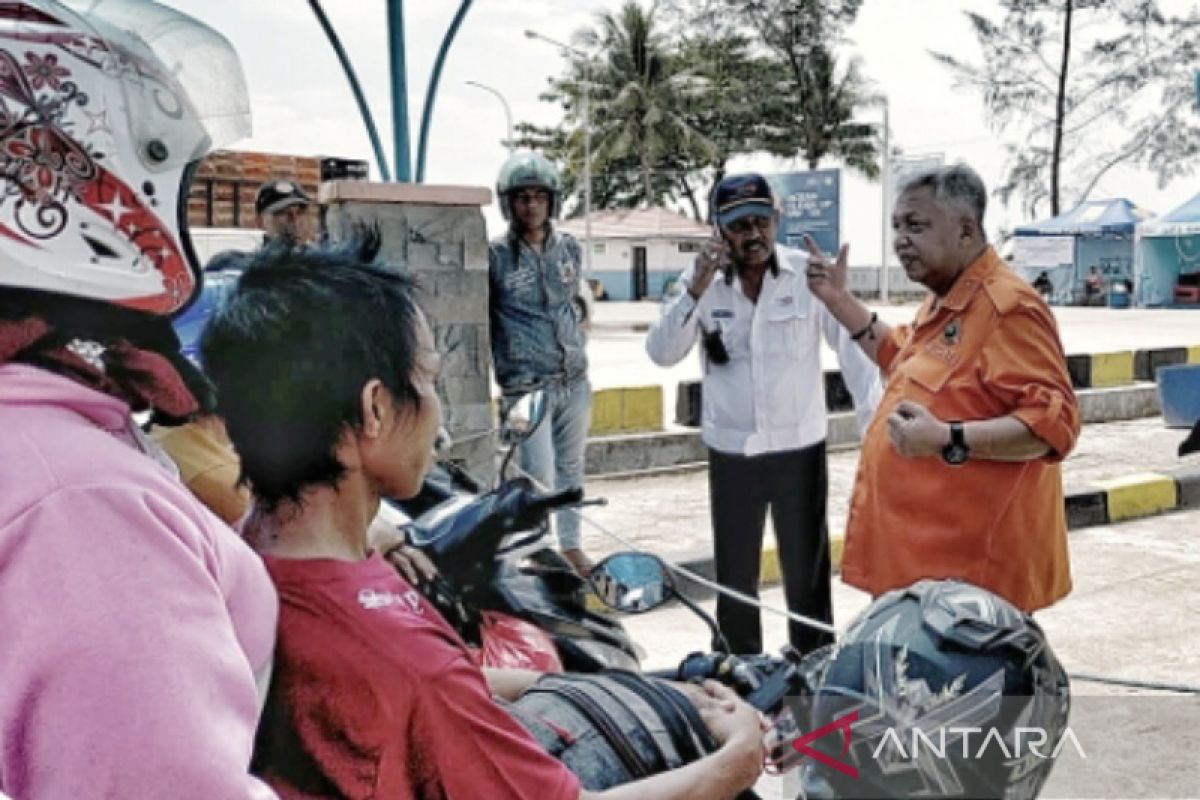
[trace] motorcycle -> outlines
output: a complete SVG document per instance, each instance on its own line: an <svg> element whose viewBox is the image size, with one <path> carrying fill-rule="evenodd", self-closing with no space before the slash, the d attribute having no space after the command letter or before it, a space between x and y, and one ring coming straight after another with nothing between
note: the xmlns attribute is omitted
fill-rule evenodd
<svg viewBox="0 0 1200 800"><path fill-rule="evenodd" d="M533 392L508 405L499 435L506 448L496 487L487 491L461 467L441 460L424 480L420 493L409 501L388 501L408 518L399 524L409 543L424 553L437 566L439 577L418 587L467 642L485 653L480 662L490 666L545 666L546 645L533 629L512 623L512 617L525 622L547 635L562 670L592 672L612 668L639 670L641 655L619 620L587 609L587 584L549 543L549 514L559 509L601 504L602 500L584 501L581 488L543 494L527 479L506 477L516 447L540 425L546 410L543 393Z"/></svg>
<svg viewBox="0 0 1200 800"><path fill-rule="evenodd" d="M689 653L675 669L647 672L647 676L682 682L715 680L733 689L749 704L764 714L773 723L764 740L766 773L779 776L797 766L803 756L791 745L803 735L793 711L794 702L813 695L832 646L825 646L803 656L789 645L783 647L780 656L763 655L741 656L732 654L714 619L678 589L671 571L659 557L643 552L621 552L609 556L598 563L589 577L590 586L603 604L621 613L640 614L652 611L674 600L685 606L706 624L712 636L712 651Z"/></svg>

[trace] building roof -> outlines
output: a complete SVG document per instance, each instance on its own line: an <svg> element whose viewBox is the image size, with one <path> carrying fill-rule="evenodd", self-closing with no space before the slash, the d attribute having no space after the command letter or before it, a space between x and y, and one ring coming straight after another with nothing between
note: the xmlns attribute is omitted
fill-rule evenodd
<svg viewBox="0 0 1200 800"><path fill-rule="evenodd" d="M1138 232L1144 236L1181 236L1200 232L1200 193L1182 205L1161 216L1145 222L1139 226Z"/></svg>
<svg viewBox="0 0 1200 800"><path fill-rule="evenodd" d="M646 209L625 209L596 211L591 214L591 239L704 239L711 236L711 229L706 225L666 208L657 207ZM584 236L586 225L583 216L562 222L558 227L580 239Z"/></svg>

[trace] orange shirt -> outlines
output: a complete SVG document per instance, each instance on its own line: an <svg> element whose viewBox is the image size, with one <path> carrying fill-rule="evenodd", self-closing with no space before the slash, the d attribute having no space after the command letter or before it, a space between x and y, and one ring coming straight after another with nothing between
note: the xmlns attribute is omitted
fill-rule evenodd
<svg viewBox="0 0 1200 800"><path fill-rule="evenodd" d="M864 440L851 506L842 566L842 580L876 595L927 578L959 578L991 590L1028 612L1047 606L1068 594L1071 586L1060 462L1071 450L1080 431L1078 410L1055 320L1035 291L988 248L959 278L936 311L931 296L919 310L914 325L894 328L879 348L878 361L887 379L884 396ZM904 458L890 443L886 419L901 400L920 402L941 420L983 420L1015 415L1054 451L1046 457L1026 462L1002 462L972 458L959 467L947 465L940 457Z"/></svg>

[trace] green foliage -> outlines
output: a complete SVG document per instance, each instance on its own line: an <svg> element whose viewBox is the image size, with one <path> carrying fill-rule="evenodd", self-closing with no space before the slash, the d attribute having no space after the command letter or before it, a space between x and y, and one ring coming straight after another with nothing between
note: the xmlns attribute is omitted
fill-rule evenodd
<svg viewBox="0 0 1200 800"><path fill-rule="evenodd" d="M965 61L942 51L931 55L954 74L959 86L979 93L993 129L1003 137L1009 157L1006 181L996 190L1004 203L1019 197L1024 213L1036 217L1044 204L1052 214L1087 199L1107 172L1121 163L1153 172L1161 184L1192 173L1200 150L1200 128L1192 111L1191 71L1200 55L1200 11L1193 7L1186 18L1164 13L1158 0L998 0L1002 14L998 20L976 13L966 13L982 54L982 62Z"/></svg>
<svg viewBox="0 0 1200 800"><path fill-rule="evenodd" d="M583 119L584 85L591 85L592 171L593 205L599 208L661 204L669 200L686 200L699 220L706 203L700 188L721 177L731 157L758 152L802 158L813 168L831 156L873 178L878 174L877 128L854 120L856 108L872 100L857 63L840 64L831 46L855 16L862 0L667 0L644 7L631 0L616 13L600 13L594 26L578 33L574 41L594 55L586 61L574 57L565 75L551 79L542 99L563 107L564 123L557 127L518 126L518 144L541 150L562 165L568 192L575 194L567 214L579 214L584 146Z"/></svg>

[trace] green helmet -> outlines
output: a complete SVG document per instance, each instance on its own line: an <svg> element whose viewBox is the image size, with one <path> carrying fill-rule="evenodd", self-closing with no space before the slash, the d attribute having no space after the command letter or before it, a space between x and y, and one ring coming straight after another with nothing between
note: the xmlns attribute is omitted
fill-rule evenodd
<svg viewBox="0 0 1200 800"><path fill-rule="evenodd" d="M497 181L496 190L501 211L506 222L513 219L511 192L525 188L543 188L550 193L549 218L556 219L561 208L561 196L562 182L558 171L551 162L539 153L531 152L521 152L510 157L501 168Z"/></svg>

